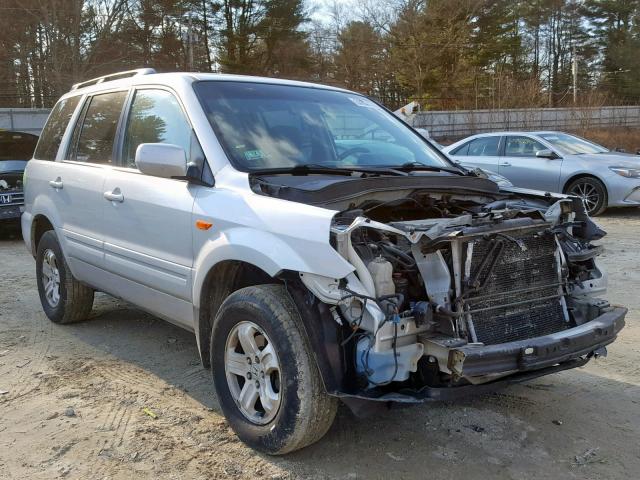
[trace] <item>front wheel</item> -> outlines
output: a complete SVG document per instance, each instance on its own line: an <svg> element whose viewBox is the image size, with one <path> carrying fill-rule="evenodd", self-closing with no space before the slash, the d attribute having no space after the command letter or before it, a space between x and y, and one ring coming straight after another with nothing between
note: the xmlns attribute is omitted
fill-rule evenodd
<svg viewBox="0 0 640 480"><path fill-rule="evenodd" d="M214 320L211 341L211 360L214 383L220 405L230 425L242 441L257 450L270 454L284 454L304 447L322 438L333 422L337 407L337 400L326 393L308 341L303 331L297 309L285 288L279 285L260 285L241 289L230 295L223 303Z"/></svg>
<svg viewBox="0 0 640 480"><path fill-rule="evenodd" d="M588 214L591 216L596 216L603 212L606 208L606 187L598 180L591 177L583 177L573 181L566 189L566 193L580 197L583 201Z"/></svg>

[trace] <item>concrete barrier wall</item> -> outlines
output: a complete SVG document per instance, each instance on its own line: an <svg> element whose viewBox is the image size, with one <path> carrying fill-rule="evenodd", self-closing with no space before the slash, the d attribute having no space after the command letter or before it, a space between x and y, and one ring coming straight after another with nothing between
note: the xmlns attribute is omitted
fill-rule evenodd
<svg viewBox="0 0 640 480"><path fill-rule="evenodd" d="M640 127L640 106L573 108L511 109L495 110L428 111L415 114L412 120L413 127L427 129L433 138L452 137L462 137L477 133L508 130L559 130L606 127Z"/></svg>
<svg viewBox="0 0 640 480"><path fill-rule="evenodd" d="M627 106L625 107L601 107L576 109L567 108L519 109L487 110L434 111L416 113L411 121L414 127L427 129L433 138L452 137L462 137L477 133L507 130L558 130L622 126L633 127L640 127L640 106ZM50 109L22 109L0 108L0 129L21 131L29 133L39 134L45 123Z"/></svg>
<svg viewBox="0 0 640 480"><path fill-rule="evenodd" d="M0 130L12 130L39 135L43 128L51 109L38 109L6 108L0 108Z"/></svg>

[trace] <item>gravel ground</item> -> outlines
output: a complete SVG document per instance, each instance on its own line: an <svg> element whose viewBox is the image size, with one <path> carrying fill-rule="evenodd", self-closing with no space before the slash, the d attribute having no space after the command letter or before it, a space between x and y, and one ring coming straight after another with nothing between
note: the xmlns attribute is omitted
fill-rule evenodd
<svg viewBox="0 0 640 480"><path fill-rule="evenodd" d="M609 301L630 307L626 327L605 358L590 363L586 367L546 377L490 395L453 403L440 403L388 411L383 417L361 421L342 408L329 434L318 444L285 457L274 458L255 453L239 442L221 415L207 371L200 367L194 336L106 295L98 295L92 321L62 327L50 323L42 313L36 289L34 263L20 239L6 232L0 236L0 478L33 479L74 478L116 479L199 478L383 478L614 479L640 478L640 326L640 257L640 209L609 212L597 220L609 233L602 262L610 274Z"/></svg>

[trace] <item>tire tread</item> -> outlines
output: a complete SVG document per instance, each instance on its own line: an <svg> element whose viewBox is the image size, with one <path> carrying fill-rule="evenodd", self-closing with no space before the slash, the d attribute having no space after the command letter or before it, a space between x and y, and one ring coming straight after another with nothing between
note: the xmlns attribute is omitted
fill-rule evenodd
<svg viewBox="0 0 640 480"><path fill-rule="evenodd" d="M40 258L43 248L49 248L54 249L58 260L61 264L58 270L62 270L61 289L64 288L65 295L63 296L61 291L61 299L64 303L62 306L62 314L58 311L51 312L51 315L47 310L46 300L42 299L43 307L49 318L54 322L60 324L67 324L76 323L87 319L93 307L94 294L94 290L76 279L71 272L56 236L54 230L49 230L42 235L37 247L37 257ZM36 275L40 276L39 270Z"/></svg>
<svg viewBox="0 0 640 480"><path fill-rule="evenodd" d="M267 307L284 327L284 333L287 337L294 351L292 356L298 360L295 364L298 372L300 408L296 416L293 431L278 450L270 450L266 453L274 455L282 455L305 447L321 439L327 433L333 422L338 408L338 399L327 394L296 306L283 285L274 284L247 287L235 292L226 299L215 318L217 318L233 305L244 302L258 303ZM216 368L214 364L214 376Z"/></svg>

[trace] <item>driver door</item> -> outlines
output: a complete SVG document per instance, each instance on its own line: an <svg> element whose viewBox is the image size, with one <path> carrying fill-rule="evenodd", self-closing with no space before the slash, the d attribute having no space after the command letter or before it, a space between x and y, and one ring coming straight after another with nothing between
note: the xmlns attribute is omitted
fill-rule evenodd
<svg viewBox="0 0 640 480"><path fill-rule="evenodd" d="M561 158L550 159L536 157L536 152L550 149L530 136L507 135L505 139L504 153L500 159L498 173L511 181L517 187L553 192L560 192L560 177L562 162Z"/></svg>
<svg viewBox="0 0 640 480"><path fill-rule="evenodd" d="M105 269L120 279L113 284L117 295L188 328L192 327L191 293L193 254L192 238L193 232L192 210L195 196L200 187L183 180L155 177L143 174L135 166L135 152L140 143L166 143L183 147L188 159L192 142L192 128L176 97L168 90L144 88L134 92L125 124L119 165L111 170L105 180L103 205Z"/></svg>

